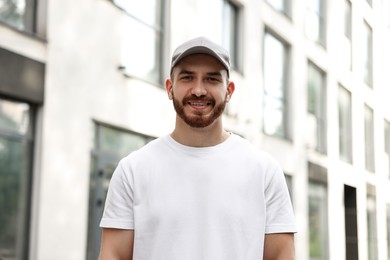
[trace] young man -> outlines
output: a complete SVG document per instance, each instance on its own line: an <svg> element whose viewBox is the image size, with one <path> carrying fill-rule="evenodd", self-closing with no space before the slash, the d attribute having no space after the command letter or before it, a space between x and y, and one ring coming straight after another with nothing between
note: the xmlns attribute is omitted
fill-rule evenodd
<svg viewBox="0 0 390 260"><path fill-rule="evenodd" d="M240 137L223 129L222 114L235 89L234 83L229 80L230 65L228 52L220 46L202 37L185 42L175 50L172 58L170 79L166 79L166 91L177 113L175 128L171 134L159 138L121 160L112 177L101 222L102 234L101 260L125 259L144 260L250 260L272 259L289 260L294 259L294 234L296 230L292 208L283 172L273 159Z"/></svg>

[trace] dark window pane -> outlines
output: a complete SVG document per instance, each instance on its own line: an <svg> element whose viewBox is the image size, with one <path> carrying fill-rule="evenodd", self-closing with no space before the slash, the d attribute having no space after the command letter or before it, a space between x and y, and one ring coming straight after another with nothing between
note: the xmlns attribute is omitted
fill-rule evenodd
<svg viewBox="0 0 390 260"><path fill-rule="evenodd" d="M31 123L30 108L27 104L12 102L0 99L0 259L8 259L12 260L21 259L27 259L28 231L29 208L30 202L31 166L30 162L32 141L29 139L31 128Z"/></svg>

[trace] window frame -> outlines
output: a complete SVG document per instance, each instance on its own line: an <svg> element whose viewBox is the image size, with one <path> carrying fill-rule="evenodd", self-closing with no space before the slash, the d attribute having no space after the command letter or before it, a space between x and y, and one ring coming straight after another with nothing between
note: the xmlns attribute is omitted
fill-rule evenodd
<svg viewBox="0 0 390 260"><path fill-rule="evenodd" d="M327 119L326 120L327 112L327 105L326 84L327 78L326 80L326 75L325 71L318 67L316 64L309 60L307 66L308 74L307 78L308 108L308 113L313 115L316 119L316 130L317 128L316 137L316 151L326 155L327 153ZM310 89L311 91L310 83L310 79L311 71L316 72L320 79L320 86L315 85L315 99L319 102L316 102L315 107L315 111L310 111Z"/></svg>
<svg viewBox="0 0 390 260"><path fill-rule="evenodd" d="M352 121L352 93L339 83L338 90L338 118L339 140L339 158L344 161L351 164L353 163L353 144ZM345 108L341 103L341 99L345 97L348 99L348 106L347 111L341 110ZM348 121L344 123L345 127L342 127L340 123L342 119L341 116L342 116L348 119ZM343 154L341 148L343 144L346 148L345 150L347 154Z"/></svg>
<svg viewBox="0 0 390 260"><path fill-rule="evenodd" d="M25 3L25 7L22 14L20 15L20 19L17 20L20 22L14 23L13 23L6 19L2 19L0 15L0 23L15 29L19 31L34 35L38 33L39 15L42 14L39 9L39 0L25 0L24 3Z"/></svg>
<svg viewBox="0 0 390 260"><path fill-rule="evenodd" d="M270 136L279 137L288 140L290 140L291 135L290 130L290 122L288 114L289 109L288 108L289 104L288 99L289 95L288 91L289 87L289 83L290 71L288 70L291 59L291 47L289 43L268 28L264 29L263 42L263 59L262 63L263 85L263 114L262 127L263 133ZM269 66L265 66L266 58L269 52L266 49L266 39L267 35L268 35L278 42L283 48L283 61L281 62L283 65L282 69L282 74L283 78L281 82L283 84L281 89L282 97L275 97L271 94L267 94L266 77L265 69ZM272 133L266 131L266 118L265 114L266 102L269 99L275 101L281 105L281 109L280 110L282 118L281 119L282 127L280 134L277 130Z"/></svg>
<svg viewBox="0 0 390 260"><path fill-rule="evenodd" d="M386 155L387 153L388 161L388 174L387 172L389 179L390 177L390 121L384 119L384 151ZM389 253L390 255L390 250Z"/></svg>
<svg viewBox="0 0 390 260"><path fill-rule="evenodd" d="M114 0L110 0L112 4L124 12L126 18L144 28L144 30L152 30L153 32L155 42L154 46L156 54L154 57L154 64L156 68L149 71L149 74L151 72L156 74L156 76L150 75L144 75L148 73L140 73L129 70L129 64L133 64L133 60L122 52L122 57L121 64L118 68L126 77L138 79L151 84L155 85L160 86L164 78L164 72L166 69L165 63L164 63L166 56L164 53L166 42L165 38L166 32L166 20L168 4L168 0L155 0L156 4L156 8L155 12L156 17L155 24L150 23L141 19L141 18L134 14L129 11L126 7L119 4Z"/></svg>
<svg viewBox="0 0 390 260"><path fill-rule="evenodd" d="M373 50L374 52L373 45L373 30L370 24L365 20L363 20L363 28L362 32L364 33L363 36L362 43L366 43L365 47L364 54L362 62L362 69L363 80L366 85L371 88L373 87Z"/></svg>
<svg viewBox="0 0 390 260"><path fill-rule="evenodd" d="M311 245L309 244L313 242L313 239L311 237L311 229L315 226L310 223L311 218L310 211L311 187L320 187L324 193L324 196L322 202L323 207L319 206L317 207L324 210L323 214L317 214L321 217L323 217L322 221L326 223L318 226L321 228L322 227L321 239L320 244L323 246L321 258L314 258L320 260L324 260L329 258L329 231L328 227L329 221L329 212L328 203L329 197L327 175L327 169L319 165L309 162L308 163L308 220L309 242L308 248L309 250L309 255L311 258Z"/></svg>
<svg viewBox="0 0 390 260"><path fill-rule="evenodd" d="M325 48L328 46L326 46L327 36L327 25L326 0L317 0L320 1L319 6L320 10L313 10L310 7L309 1L314 1L312 0L306 0L306 6L305 21L306 19L305 25L307 26L313 24L309 21L306 20L310 19L307 17L311 14L316 16L318 21L318 34L315 38L311 36L308 32L308 27L305 27L305 34L307 38L311 40Z"/></svg>
<svg viewBox="0 0 390 260"><path fill-rule="evenodd" d="M282 0L282 5L284 6L280 9L271 2L273 0L266 0L266 3L270 6L275 10L281 13L286 16L286 17L291 18L291 4L289 0Z"/></svg>
<svg viewBox="0 0 390 260"><path fill-rule="evenodd" d="M375 127L375 115L374 111L371 107L366 104L364 106L364 138L365 138L364 142L365 146L364 145L365 157L365 169L370 172L374 173L376 168L375 165L375 135L374 131Z"/></svg>
<svg viewBox="0 0 390 260"><path fill-rule="evenodd" d="M0 138L7 140L19 142L24 145L25 162L23 169L25 177L22 184L24 190L23 193L23 201L18 200L18 209L23 208L22 216L17 215L17 223L23 227L22 233L18 230L16 234L17 243L21 243L19 245L15 245L17 251L15 252L18 259L27 259L29 254L30 242L30 232L31 226L30 217L32 213L32 200L33 170L34 143L36 112L36 106L28 102L12 99L0 95L0 102L3 101L13 103L27 104L29 108L28 114L29 118L28 127L25 133L18 133L10 129L0 128ZM20 203L25 206L20 207ZM18 239L17 236L21 236Z"/></svg>
<svg viewBox="0 0 390 260"><path fill-rule="evenodd" d="M223 41L223 46L229 51L230 55L231 69L241 72L242 70L242 58L240 50L241 44L240 39L242 39L240 31L241 26L242 14L242 6L231 0L223 0L223 16L222 14L223 19L222 23L223 29L222 27L223 37L222 35ZM233 18L233 22L226 22L232 13L234 14Z"/></svg>

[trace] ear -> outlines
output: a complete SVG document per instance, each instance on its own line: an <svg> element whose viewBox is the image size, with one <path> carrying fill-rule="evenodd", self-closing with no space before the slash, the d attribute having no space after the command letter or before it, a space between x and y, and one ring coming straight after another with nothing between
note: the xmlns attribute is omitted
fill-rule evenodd
<svg viewBox="0 0 390 260"><path fill-rule="evenodd" d="M168 78L167 80L166 78L165 85L168 96L168 97L171 101L173 99L172 90L173 85L172 84L172 80Z"/></svg>
<svg viewBox="0 0 390 260"><path fill-rule="evenodd" d="M230 81L229 82L227 88L226 97L226 101L229 102L231 98L231 97L235 90L235 86L234 82Z"/></svg>

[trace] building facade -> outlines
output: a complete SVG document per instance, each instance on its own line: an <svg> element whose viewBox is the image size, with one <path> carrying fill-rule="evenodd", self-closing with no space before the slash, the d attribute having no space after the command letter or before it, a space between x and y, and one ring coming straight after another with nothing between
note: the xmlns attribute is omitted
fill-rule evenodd
<svg viewBox="0 0 390 260"><path fill-rule="evenodd" d="M61 260L97 259L100 237L99 222L110 177L120 158L157 137L168 133L173 129L175 114L165 91L164 82L169 73L170 54L177 45L192 37L205 36L225 46L231 53L233 70L230 77L236 84L236 90L224 115L226 129L244 137L276 158L285 172L300 232L296 236L296 259L311 260L390 260L390 121L390 0L193 0L81 0L54 1L44 0L0 0L0 259Z"/></svg>

